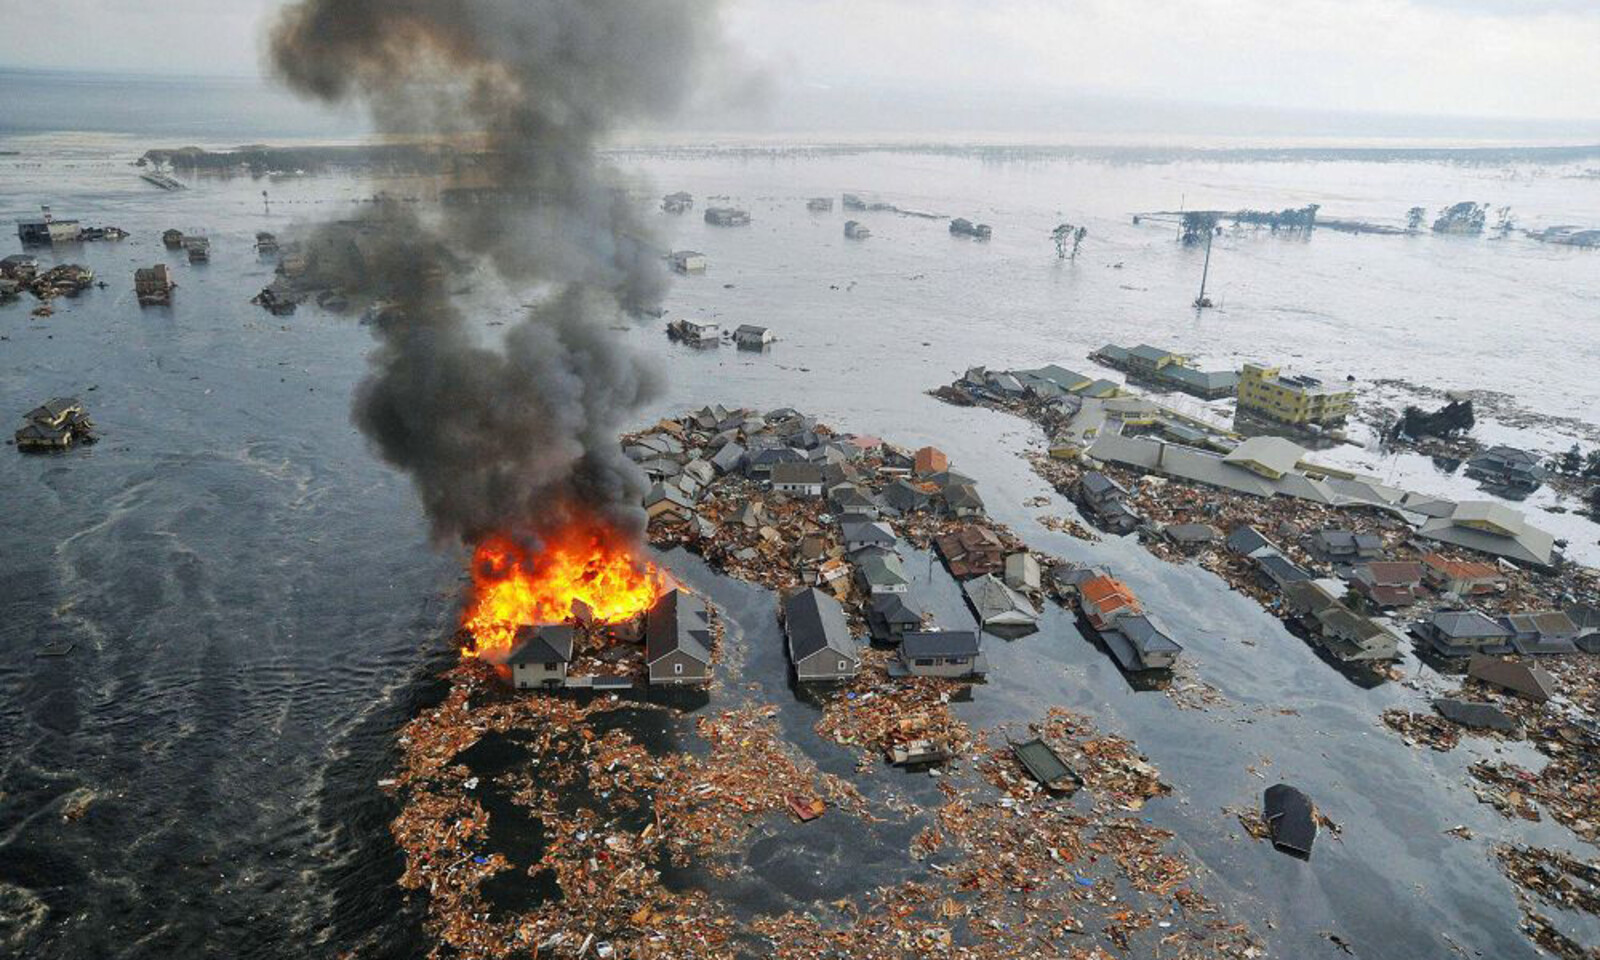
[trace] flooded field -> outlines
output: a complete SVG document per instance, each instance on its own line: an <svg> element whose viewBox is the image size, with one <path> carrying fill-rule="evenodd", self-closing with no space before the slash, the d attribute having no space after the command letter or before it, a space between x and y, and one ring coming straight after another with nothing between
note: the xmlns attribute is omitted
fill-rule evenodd
<svg viewBox="0 0 1600 960"><path fill-rule="evenodd" d="M980 486L991 513L1040 551L1115 568L1182 637L1191 676L1220 695L1199 711L1133 687L1062 609L1049 608L1037 635L986 644L992 677L954 710L976 729L1032 720L1063 706L1138 744L1175 790L1141 812L1199 866L1197 885L1280 956L1341 956L1332 933L1362 957L1536 956L1491 848L1508 839L1594 856L1561 825L1507 820L1473 796L1465 770L1477 758L1536 763L1525 751L1473 737L1448 754L1407 747L1378 717L1454 684L1408 652L1401 668L1415 684L1353 685L1257 605L1199 567L1171 565L1116 537L1090 543L1042 528L1035 517L1073 513L1019 455L1044 439L1027 423L989 410L949 408L925 394L971 365L1093 368L1084 355L1107 342L1149 342L1193 354L1207 367L1270 359L1327 376L1502 391L1531 411L1597 424L1600 278L1589 253L1524 239L1226 232L1213 250L1211 292L1220 308L1195 315L1200 252L1179 246L1169 227L1130 222L1141 209L1322 206L1326 215L1401 222L1408 207L1475 199L1513 206L1526 227L1600 223L1600 183L1560 166L1423 162L1028 159L912 151L812 155L626 151L615 156L648 198L679 189L750 209L752 225L729 230L659 214L669 246L706 252L710 270L676 283L665 317L617 331L623 344L657 359L671 385L640 423L706 403L804 409L841 428L944 449ZM353 318L308 307L278 318L247 302L273 275L253 236L357 211L375 187L351 177L205 180L168 194L139 181L129 161L162 141L54 135L0 140L0 221L54 212L130 230L130 239L40 255L89 265L105 283L35 319L29 299L0 306L0 408L20 414L53 394L80 396L105 436L98 446L56 457L0 456L3 598L0 853L6 948L41 956L282 955L422 955L418 908L396 888L402 865L387 830L397 808L375 785L393 771L395 730L442 694L435 676L449 659L463 557L434 549L408 483L374 459L347 416L371 339ZM823 819L797 843L786 821L761 828L734 880L690 876L748 917L856 894L905 874L894 865L839 879L861 850L902 851L909 827L857 834ZM812 733L818 707L791 689L772 596L674 553L660 559L725 613L740 657L698 717L747 702L776 705L783 736L823 771L851 776L854 757ZM1233 815L1279 778L1302 786L1343 830L1301 863L1247 837ZM871 239L846 241L842 213L809 214L804 198L844 192L994 225L988 244L952 237L943 221L866 213ZM662 328L680 315L771 326L780 338L767 353L674 348ZM1391 482L1461 497L1464 481L1419 458L1379 454L1371 443L1339 455ZM463 292L487 337L529 297L473 276ZM169 261L179 282L172 308L139 310L132 293L134 268ZM1545 494L1522 507L1591 558L1600 530L1574 515L1541 515ZM1554 428L1525 432L1489 422L1482 436L1555 453L1579 438ZM160 245L167 227L208 232L212 262L192 266ZM933 781L875 770L864 787L934 804ZM922 558L910 564L953 618L966 610L944 570ZM1048 233L1064 219L1090 228L1077 261L1058 262ZM541 838L532 830L500 838L531 858ZM1591 919L1569 916L1572 937L1600 942ZM37 648L70 642L67 657L35 658ZM541 890L498 890L510 905ZM424 184L383 185L424 196Z"/></svg>

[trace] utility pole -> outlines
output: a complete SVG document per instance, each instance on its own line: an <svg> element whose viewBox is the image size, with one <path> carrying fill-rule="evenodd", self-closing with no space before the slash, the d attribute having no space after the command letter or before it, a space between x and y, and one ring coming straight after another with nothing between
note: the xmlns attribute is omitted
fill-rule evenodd
<svg viewBox="0 0 1600 960"><path fill-rule="evenodd" d="M1207 245L1199 294L1195 301L1196 310L1203 310L1210 303L1206 300L1205 292L1208 275L1212 243L1215 235L1215 226L1207 230Z"/></svg>

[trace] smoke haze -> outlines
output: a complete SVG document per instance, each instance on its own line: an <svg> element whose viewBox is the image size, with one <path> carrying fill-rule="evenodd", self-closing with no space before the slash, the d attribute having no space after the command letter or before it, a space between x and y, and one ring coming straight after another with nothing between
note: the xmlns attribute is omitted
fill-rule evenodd
<svg viewBox="0 0 1600 960"><path fill-rule="evenodd" d="M356 100L367 107L379 132L410 135L420 130L470 141L476 148L434 216L384 210L357 229L360 268L334 279L347 288L395 298L389 321L375 325L380 343L356 395L353 419L383 457L412 476L438 539L474 543L494 531L534 537L576 516L600 516L625 534L641 529L642 474L620 454L615 435L629 415L659 390L651 365L615 342L606 329L621 313L651 308L663 294L666 275L647 225L595 152L600 139L620 124L666 114L680 105L717 42L718 4L710 0L303 0L285 8L271 36L271 62L292 90L332 103ZM543 299L495 345L485 344L448 296L441 255L453 249L486 263L514 289L538 286Z"/></svg>

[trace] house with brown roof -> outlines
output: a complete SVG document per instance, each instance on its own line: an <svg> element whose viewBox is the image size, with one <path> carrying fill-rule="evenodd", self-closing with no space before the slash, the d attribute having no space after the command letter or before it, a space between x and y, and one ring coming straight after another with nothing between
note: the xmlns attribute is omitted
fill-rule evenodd
<svg viewBox="0 0 1600 960"><path fill-rule="evenodd" d="M989 528L976 524L969 524L954 532L935 539L935 547L946 563L952 576L959 580L1004 571L1005 561L1005 548L999 537Z"/></svg>
<svg viewBox="0 0 1600 960"><path fill-rule="evenodd" d="M944 472L949 469L949 459L943 452L932 446L926 446L916 451L913 458L913 467L915 475L921 477Z"/></svg>
<svg viewBox="0 0 1600 960"><path fill-rule="evenodd" d="M1392 609L1410 606L1422 595L1424 570L1422 563L1408 561L1377 561L1357 566L1350 577L1351 590L1365 597L1379 609Z"/></svg>
<svg viewBox="0 0 1600 960"><path fill-rule="evenodd" d="M1484 562L1452 560L1438 553L1429 553L1423 557L1424 579L1427 584L1440 592L1451 593L1461 596L1493 592L1503 586L1505 578L1496 566Z"/></svg>

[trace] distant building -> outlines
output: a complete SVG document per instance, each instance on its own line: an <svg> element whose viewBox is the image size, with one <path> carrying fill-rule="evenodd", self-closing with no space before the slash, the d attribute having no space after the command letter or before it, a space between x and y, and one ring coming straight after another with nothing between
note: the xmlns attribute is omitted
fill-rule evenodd
<svg viewBox="0 0 1600 960"><path fill-rule="evenodd" d="M1467 461L1465 475L1493 486L1526 492L1537 490L1546 479L1546 470L1534 454L1507 446L1495 446L1478 454Z"/></svg>
<svg viewBox="0 0 1600 960"><path fill-rule="evenodd" d="M171 278L168 266L164 264L157 264L151 267L136 269L134 279L136 297L140 306L167 305L171 303L172 291L175 285Z"/></svg>
<svg viewBox="0 0 1600 960"><path fill-rule="evenodd" d="M1280 368L1250 363L1244 365L1238 385L1238 409L1268 420L1300 427L1310 426L1331 427L1344 423L1353 409L1354 391L1349 385L1330 387L1318 378L1305 375L1284 374Z"/></svg>
<svg viewBox="0 0 1600 960"><path fill-rule="evenodd" d="M949 459L943 452L932 446L927 446L916 451L913 460L913 469L916 476L923 477L949 470Z"/></svg>
<svg viewBox="0 0 1600 960"><path fill-rule="evenodd" d="M1241 467L1268 479L1279 480L1294 472L1296 466L1306 454L1305 449L1284 438L1267 436L1247 438L1222 459L1223 463Z"/></svg>
<svg viewBox="0 0 1600 960"><path fill-rule="evenodd" d="M1232 371L1202 371L1190 366L1188 358L1168 350L1143 343L1131 349L1109 344L1089 356L1093 360L1128 373L1129 377L1157 387L1182 391L1206 399L1215 399L1235 395L1239 382L1239 373Z"/></svg>
<svg viewBox="0 0 1600 960"><path fill-rule="evenodd" d="M646 616L646 660L650 683L658 684L704 683L711 679L713 641L711 633L709 611L702 600L680 589L673 589L659 598Z"/></svg>
<svg viewBox="0 0 1600 960"><path fill-rule="evenodd" d="M987 224L976 224L964 218L955 218L950 223L949 230L952 235L964 236L980 240L989 240L992 235L992 228Z"/></svg>
<svg viewBox="0 0 1600 960"><path fill-rule="evenodd" d="M661 207L664 212L675 214L681 214L693 207L693 196L686 192L677 192L665 196L662 201Z"/></svg>
<svg viewBox="0 0 1600 960"><path fill-rule="evenodd" d="M720 325L714 321L701 321L686 319L679 319L668 324L668 333L671 338L693 345L716 345L720 338Z"/></svg>
<svg viewBox="0 0 1600 960"><path fill-rule="evenodd" d="M708 269L709 261L705 254L691 250L675 251L670 256L670 261L674 270L681 274L703 273Z"/></svg>
<svg viewBox="0 0 1600 960"><path fill-rule="evenodd" d="M1016 590L1039 591L1042 587L1042 578L1040 565L1031 553L1020 551L1005 557L1005 581L1007 586Z"/></svg>
<svg viewBox="0 0 1600 960"><path fill-rule="evenodd" d="M511 667L513 684L518 690L540 687L558 687L565 683L574 648L575 627L561 623L560 625L524 626L517 630L514 647L506 663Z"/></svg>
<svg viewBox="0 0 1600 960"><path fill-rule="evenodd" d="M871 231L869 228L855 220L848 220L844 225L844 236L848 239L859 240L868 239L871 235Z"/></svg>
<svg viewBox="0 0 1600 960"><path fill-rule="evenodd" d="M771 344L775 339L771 330L767 327L749 324L743 324L735 329L733 336L736 344L741 348L754 349L759 349Z"/></svg>
<svg viewBox="0 0 1600 960"><path fill-rule="evenodd" d="M41 219L18 221L18 236L23 245L41 245L76 242L82 238L83 230L78 220L58 220L53 217L48 206L44 206Z"/></svg>
<svg viewBox="0 0 1600 960"><path fill-rule="evenodd" d="M21 281L31 281L38 273L38 258L31 254L20 253L9 255L0 260L0 276Z"/></svg>
<svg viewBox="0 0 1600 960"><path fill-rule="evenodd" d="M1568 614L1558 611L1537 612L1510 614L1499 618L1499 623L1511 632L1511 643L1518 653L1526 655L1545 654L1565 654L1578 652L1575 642L1579 632L1578 626Z"/></svg>
<svg viewBox="0 0 1600 960"><path fill-rule="evenodd" d="M946 487L943 492L944 503L949 513L958 518L982 517L985 513L985 504L974 485L967 483L955 483Z"/></svg>
<svg viewBox="0 0 1600 960"><path fill-rule="evenodd" d="M807 200L807 209L812 212L831 212L834 205L832 197L818 197Z"/></svg>
<svg viewBox="0 0 1600 960"><path fill-rule="evenodd" d="M712 207L705 211L704 220L709 224L728 227L748 225L752 220L748 212L740 209L728 207Z"/></svg>
<svg viewBox="0 0 1600 960"><path fill-rule="evenodd" d="M797 593L786 602L784 609L784 626L790 657L800 681L829 681L849 679L859 670L859 655L856 643L851 636L842 608L835 598L812 587Z"/></svg>
<svg viewBox="0 0 1600 960"><path fill-rule="evenodd" d="M919 676L935 676L956 678L982 675L988 669L981 652L981 639L974 631L917 631L904 634L899 650L899 665L903 673Z"/></svg>

